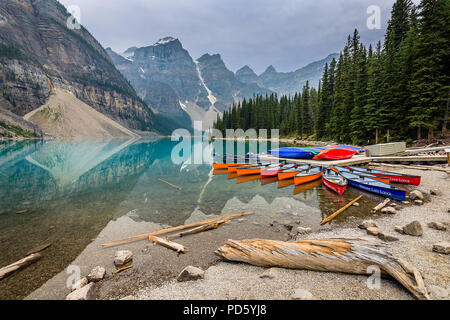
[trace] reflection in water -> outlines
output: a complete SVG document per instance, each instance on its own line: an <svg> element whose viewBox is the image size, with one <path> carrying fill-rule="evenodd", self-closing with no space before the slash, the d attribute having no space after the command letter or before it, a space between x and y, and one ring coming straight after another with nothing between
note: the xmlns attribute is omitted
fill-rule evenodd
<svg viewBox="0 0 450 320"><path fill-rule="evenodd" d="M235 174L214 171L210 164L194 164L188 153L181 155L183 160L175 164L170 157L177 143L169 140L114 140L110 141L37 141L0 143L0 251L0 267L23 258L27 251L43 243L52 242L52 246L46 250L42 260L0 282L0 298L21 298L40 286L47 280L67 267L104 228L110 221L126 216L136 222L143 222L161 225L179 225L197 215L216 215L249 210L264 214L268 222L274 215L287 213L304 214L303 223L317 227L322 218L338 208L340 204L320 187L320 180L309 185L295 187L288 183L277 184L275 179L261 180L259 176L246 176L237 178ZM191 147L209 156L213 153L212 146L206 142ZM162 179L181 187L181 192L157 180ZM246 143L239 147L235 141L234 150L250 150ZM351 191L343 201L354 195Z"/></svg>

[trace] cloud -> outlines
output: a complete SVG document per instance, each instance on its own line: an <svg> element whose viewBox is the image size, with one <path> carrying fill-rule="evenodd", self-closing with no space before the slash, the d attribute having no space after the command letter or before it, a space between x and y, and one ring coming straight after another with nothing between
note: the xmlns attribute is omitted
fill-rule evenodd
<svg viewBox="0 0 450 320"><path fill-rule="evenodd" d="M81 8L81 22L97 39L105 47L111 47L115 50L121 52L132 46L148 46L164 36L171 36L179 38L183 45L195 59L206 53L220 53L227 66L234 71L244 65L249 65L258 73L263 72L266 67L272 64L279 71L291 71L342 49L348 36L356 27L360 32L363 43L375 43L383 38L394 0L126 0L59 0L64 6L77 5ZM369 30L366 25L367 15L366 10L371 5L378 5L381 10L381 30Z"/></svg>

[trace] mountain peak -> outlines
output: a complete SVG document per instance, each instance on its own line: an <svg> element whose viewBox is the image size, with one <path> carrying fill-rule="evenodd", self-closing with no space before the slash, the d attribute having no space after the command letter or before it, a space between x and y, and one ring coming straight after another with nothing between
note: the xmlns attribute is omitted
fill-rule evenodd
<svg viewBox="0 0 450 320"><path fill-rule="evenodd" d="M167 44L171 42L175 42L175 41L179 42L180 41L176 38L172 38L174 37L167 36L167 37L162 38L157 41L154 45L156 46L157 45L163 45Z"/></svg>
<svg viewBox="0 0 450 320"><path fill-rule="evenodd" d="M254 73L253 69L252 69L247 65L244 66L238 70L237 69L236 74L245 73Z"/></svg>
<svg viewBox="0 0 450 320"><path fill-rule="evenodd" d="M263 73L264 74L273 73L277 73L276 69L272 66L274 65L270 65Z"/></svg>

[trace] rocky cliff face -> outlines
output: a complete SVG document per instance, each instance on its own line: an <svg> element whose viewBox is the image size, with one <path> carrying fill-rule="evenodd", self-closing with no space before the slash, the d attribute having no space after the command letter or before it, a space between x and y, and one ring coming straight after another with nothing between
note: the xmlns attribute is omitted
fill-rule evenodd
<svg viewBox="0 0 450 320"><path fill-rule="evenodd" d="M22 116L44 104L55 87L71 91L76 97L103 114L128 127L141 130L152 130L156 124L151 110L138 96L133 88L115 67L105 50L85 28L71 29L67 27L69 15L64 7L55 0L9 0L0 2L0 91L5 101L4 108L18 115Z"/></svg>
<svg viewBox="0 0 450 320"><path fill-rule="evenodd" d="M323 75L324 67L327 62L329 65L333 58L338 60L339 54L332 54L324 59L311 63L304 67L291 72L277 72L273 66L269 66L262 74L258 76L247 65L236 72L236 75L239 80L246 83L254 83L258 85L269 89L276 92L280 95L286 95L301 91L302 87L309 81L310 85L314 87L318 87L319 82Z"/></svg>
<svg viewBox="0 0 450 320"><path fill-rule="evenodd" d="M216 98L217 100L215 106L218 110L223 111L227 110L234 101L240 100L251 97L255 94L262 95L273 93L269 90L261 88L255 83L244 83L238 80L234 73L232 71L228 70L219 54L209 55L210 54L205 54L197 60L205 84Z"/></svg>

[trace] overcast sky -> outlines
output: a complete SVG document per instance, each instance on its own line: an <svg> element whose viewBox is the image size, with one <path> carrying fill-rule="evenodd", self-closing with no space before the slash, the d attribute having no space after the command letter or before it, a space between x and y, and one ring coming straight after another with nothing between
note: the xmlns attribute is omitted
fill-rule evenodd
<svg viewBox="0 0 450 320"><path fill-rule="evenodd" d="M220 53L227 67L234 71L245 65L252 67L258 74L264 71L271 64L279 71L293 71L313 61L321 59L332 53L341 51L349 33L353 33L355 26L360 32L362 41L367 44L374 43L383 38L394 0L95 0L58 0L66 6L77 5L81 9L81 22L105 48L109 47L120 53L132 46L147 46L166 36L177 37L195 60L205 53ZM369 16L366 11L371 4L379 6L381 14L381 29L369 30L366 23Z"/></svg>

